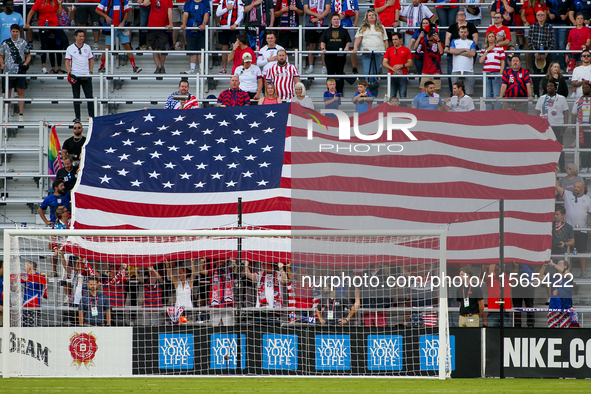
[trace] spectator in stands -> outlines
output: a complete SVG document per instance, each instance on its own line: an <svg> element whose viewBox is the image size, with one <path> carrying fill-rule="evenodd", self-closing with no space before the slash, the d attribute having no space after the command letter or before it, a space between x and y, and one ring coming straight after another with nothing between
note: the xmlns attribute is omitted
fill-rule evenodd
<svg viewBox="0 0 591 394"><path fill-rule="evenodd" d="M566 45L566 49L573 51L572 55L567 55L567 64L568 62L567 72L572 72L576 66L576 65L581 63L580 51L584 49L591 48L591 29L583 24L584 20L582 14L577 14L575 21L575 28L569 30L568 41ZM566 31L566 29L556 29L558 30L562 30ZM564 69L563 64L562 67Z"/></svg>
<svg viewBox="0 0 591 394"><path fill-rule="evenodd" d="M358 90L352 99L353 103L355 103L356 107L356 113L360 114L367 111L371 109L372 103L374 98L371 92L367 91L368 86L368 82L362 79L358 81Z"/></svg>
<svg viewBox="0 0 591 394"><path fill-rule="evenodd" d="M233 75L230 80L230 88L221 92L218 97L217 102L218 107L239 106L250 105L250 97L248 93L238 88L240 83L238 76Z"/></svg>
<svg viewBox="0 0 591 394"><path fill-rule="evenodd" d="M235 69L242 64L243 53L250 53L253 59L257 56L252 49L248 45L249 41L247 35L241 34L237 36L236 40L233 45L232 51L230 53L228 57L228 61L232 61L233 65L231 74L234 75Z"/></svg>
<svg viewBox="0 0 591 394"><path fill-rule="evenodd" d="M435 0L439 4L446 4L436 6L436 14L439 26L444 27L448 27L456 22L456 18L459 6L455 5L451 5L450 3L454 3L458 0ZM440 41L444 42L446 34L447 29L440 29Z"/></svg>
<svg viewBox="0 0 591 394"><path fill-rule="evenodd" d="M316 306L316 317L318 318L318 322L323 325L327 324L330 325L343 325L348 324L350 320L355 314L356 309L354 305L351 305L347 299L337 295L335 289L331 289L327 285L324 289L324 294Z"/></svg>
<svg viewBox="0 0 591 394"><path fill-rule="evenodd" d="M22 327L36 327L41 326L41 314L42 298L48 299L47 288L47 275L44 273L41 274L37 273L37 262L28 259L25 264L25 274L21 275L22 293L23 300L22 323ZM34 310L30 310L27 308L37 308Z"/></svg>
<svg viewBox="0 0 591 394"><path fill-rule="evenodd" d="M414 99L412 104L412 108L427 110L437 110L442 107L442 102L441 98L439 94L435 93L435 85L433 81L427 81L424 85L424 92L417 95Z"/></svg>
<svg viewBox="0 0 591 394"><path fill-rule="evenodd" d="M260 69L257 65L252 65L252 57L250 53L246 52L243 55L243 64L235 69L234 75L238 76L240 80L240 88L248 93L252 103L258 101L263 87L263 77Z"/></svg>
<svg viewBox="0 0 591 394"><path fill-rule="evenodd" d="M70 210L63 206L61 206L57 208L56 213L56 217L57 221L53 228L55 230L62 230L69 229L71 225L70 220L71 216L70 215Z"/></svg>
<svg viewBox="0 0 591 394"><path fill-rule="evenodd" d="M49 59L51 66L50 74L58 73L59 74L67 74L62 68L62 51L65 51L69 44L69 40L64 42L56 38L55 34L50 34L48 42L48 49L53 52L49 52ZM59 24L59 26L70 26L71 20L70 16L73 12L68 6L62 6L62 13L57 15ZM57 71L55 68L57 64Z"/></svg>
<svg viewBox="0 0 591 394"><path fill-rule="evenodd" d="M69 257L72 262L68 262L62 246L58 251L61 258L62 265L67 274L66 279L71 278L70 296L66 298L64 303L66 304L70 303L77 307L81 303L83 294L88 291L88 279L91 277L96 277L96 273L88 261L83 257L73 256Z"/></svg>
<svg viewBox="0 0 591 394"><path fill-rule="evenodd" d="M111 46L112 38L110 33L110 26L115 24L115 27L125 27L128 18L128 14L131 10L126 0L101 0L96 11L104 20L103 26L109 27L109 29L102 30L107 33L105 50L110 50ZM136 65L132 50L130 43L130 34L129 30L114 29L115 36L128 52L127 55L135 75L139 73L143 70ZM99 73L105 73L105 52L101 56L101 63L99 69Z"/></svg>
<svg viewBox="0 0 591 394"><path fill-rule="evenodd" d="M408 27L412 27L419 28L421 23L424 18L426 18L433 22L435 21L435 15L431 12L429 8L422 4L421 0L412 0L412 4L408 5L400 12L399 19L400 21L405 22ZM414 34L414 30L407 30L406 33L410 35Z"/></svg>
<svg viewBox="0 0 591 394"><path fill-rule="evenodd" d="M548 81L546 89L548 93L540 97L536 106L536 116L541 116L546 119L552 128L558 142L563 146L563 135L565 131L565 127L563 125L568 122L569 108L565 97L556 92L557 85L554 81ZM565 160L564 153L561 152L558 164L562 171L565 167Z"/></svg>
<svg viewBox="0 0 591 394"><path fill-rule="evenodd" d="M219 26L225 29L218 31L218 41L222 48L222 69L218 72L221 74L227 74L227 67L228 55L226 52L229 48L230 44L232 44L236 41L238 34L237 27L241 25L244 17L244 5L242 0L220 0L216 11L216 15L219 19Z"/></svg>
<svg viewBox="0 0 591 394"><path fill-rule="evenodd" d="M403 35L399 32L395 32L392 38L393 46L387 49L382 65L389 70L389 74L394 75L408 75L408 67L412 67L413 62L410 50L406 47L402 45ZM391 93L391 97L395 97L398 93L401 98L406 98L407 92L407 77L390 77Z"/></svg>
<svg viewBox="0 0 591 394"><path fill-rule="evenodd" d="M303 83L299 82L295 84L295 96L291 100L292 103L297 103L301 105L306 108L314 110L315 109L314 104L311 98L306 95L306 89Z"/></svg>
<svg viewBox="0 0 591 394"><path fill-rule="evenodd" d="M564 220L566 212L565 206L555 206L554 221L552 231L552 254L565 254L567 251L567 247L573 247L575 244L574 228Z"/></svg>
<svg viewBox="0 0 591 394"><path fill-rule="evenodd" d="M279 50L277 53L277 63L270 67L265 77L267 81L272 81L276 88L278 96L281 100L286 101L291 100L294 96L294 89L295 83L301 82L300 81L299 73L296 67L288 62L285 50Z"/></svg>
<svg viewBox="0 0 591 394"><path fill-rule="evenodd" d="M401 7L399 0L375 0L374 4L374 8L378 15L378 19L385 28L388 39L390 42L392 38L392 33L398 28L399 24L399 19Z"/></svg>
<svg viewBox="0 0 591 394"><path fill-rule="evenodd" d="M19 27L19 31L24 26L23 17L18 13L14 13L14 4L13 0L6 0L4 3L4 11L0 15L0 43L4 42L7 39L11 38L12 25L17 24Z"/></svg>
<svg viewBox="0 0 591 394"><path fill-rule="evenodd" d="M266 35L266 39L267 45L260 49L257 59L257 65L261 70L264 76L266 75L270 67L277 63L277 51L285 49L281 46L276 44L276 33L273 31L267 31Z"/></svg>
<svg viewBox="0 0 591 394"><path fill-rule="evenodd" d="M211 12L209 3L202 0L187 0L184 4L182 19L181 29L185 31L186 37L187 50L197 52L205 48L205 42L206 38L205 33L205 27L208 25ZM197 53L192 53L190 57L190 69L185 74L195 74L197 63L201 64L201 56ZM198 27L200 30L192 30L194 29L185 30L187 27Z"/></svg>
<svg viewBox="0 0 591 394"><path fill-rule="evenodd" d="M585 82L591 82L591 52L585 48L581 53L581 58L582 64L574 69L571 77L573 92L576 88L575 98L579 98L583 95L583 91L582 87Z"/></svg>
<svg viewBox="0 0 591 394"><path fill-rule="evenodd" d="M574 104L571 112L573 116L571 123L580 123L578 132L579 143L581 147L587 147L591 142L591 130L589 126L591 123L591 115L590 111L591 103L591 84L588 82L583 82L582 88L583 94ZM591 171L591 153L587 152L580 152L580 164L581 168L579 172L584 173Z"/></svg>
<svg viewBox="0 0 591 394"><path fill-rule="evenodd" d="M479 57L479 61L483 66L483 74L492 76L486 77L486 97L491 99L499 96L501 84L501 79L505 66L505 53L503 47L496 44L496 34L490 30L486 35L485 45ZM494 106L496 110L501 109L501 104L495 101ZM493 103L487 103L486 106L487 110L491 110L493 107Z"/></svg>
<svg viewBox="0 0 591 394"><path fill-rule="evenodd" d="M529 101L533 100L533 92L531 84L531 79L528 70L521 68L521 61L518 55L514 55L511 60L511 67L506 69L503 74L500 94L497 100L504 98L517 99L522 99L527 97ZM523 113L527 113L528 102L519 100L521 101L503 101L503 109L510 108Z"/></svg>
<svg viewBox="0 0 591 394"><path fill-rule="evenodd" d="M139 27L147 27L149 19L150 11L151 6L144 4L144 0L138 0L139 10ZM147 30L139 30L139 46L135 49L143 51L148 50L147 39Z"/></svg>
<svg viewBox="0 0 591 394"><path fill-rule="evenodd" d="M27 15L27 20L25 25L25 29L30 29L30 22L36 12L39 12L38 20L39 26L50 26L54 27L59 25L57 14L61 14L62 10L62 0L52 0L48 1L44 0L36 0L34 5ZM61 41L68 41L67 37L62 29L53 29L49 30L40 30L41 50L48 50L48 45L49 35L52 34ZM43 75L48 73L46 66L46 53L41 53L42 71Z"/></svg>
<svg viewBox="0 0 591 394"><path fill-rule="evenodd" d="M164 106L164 109L180 109L184 107L185 103L195 98L196 97L189 92L189 81L185 79L181 79L179 83L179 90L170 94ZM175 99L175 96L185 96L185 94L189 98L185 101ZM144 109L148 109L146 106Z"/></svg>
<svg viewBox="0 0 591 394"><path fill-rule="evenodd" d="M356 29L351 28L358 26L359 14L359 6L357 0L332 0L331 12L338 14L341 20L340 26L345 28L350 37L350 43L355 40ZM358 74L357 63L357 54L350 54L353 74Z"/></svg>
<svg viewBox="0 0 591 394"><path fill-rule="evenodd" d="M441 61L441 57L444 51L443 47L438 34L432 30L425 34L425 37L420 36L415 45L423 54L423 62L422 73L426 75L440 75L442 72ZM437 77L422 77L420 81L420 86L424 86L424 83L428 81L433 81L435 85L435 92L438 93L441 88L441 78ZM421 93L425 91L421 88Z"/></svg>
<svg viewBox="0 0 591 394"><path fill-rule="evenodd" d="M138 274L138 280L144 287L144 302L143 304L144 308L156 308L153 310L147 310L143 313L145 317L144 322L145 325L157 326L161 324L161 319L162 313L156 309L164 306L163 279L153 266L149 266L147 269L147 274L145 278Z"/></svg>
<svg viewBox="0 0 591 394"><path fill-rule="evenodd" d="M422 74L423 62L423 58L424 54L423 49L425 45L426 38L425 33L433 29L437 29L436 24L432 24L429 18L423 18L420 25L420 28L414 31L409 44L409 48L413 50L413 62L418 74Z"/></svg>
<svg viewBox="0 0 591 394"><path fill-rule="evenodd" d="M555 264L551 261L547 264L556 269L557 274L552 275L553 280L551 297L548 309L555 310L548 313L548 328L570 328L572 323L571 318L571 312L566 310L573 308L573 287L568 284L572 282L573 275L569 271L570 266L568 262L561 259Z"/></svg>
<svg viewBox="0 0 591 394"><path fill-rule="evenodd" d="M512 39L511 32L507 26L502 23L504 22L503 15L499 12L494 12L493 19L494 24L487 28L485 35L487 36L489 32L494 32L496 35L496 45L503 47L504 50L507 50L507 48L511 43Z"/></svg>
<svg viewBox="0 0 591 394"><path fill-rule="evenodd" d="M303 0L304 13L307 15L305 26L308 27L315 27L319 28L326 27L328 22L327 17L331 12L331 0ZM320 42L320 38L324 30L319 30L307 29L305 32L305 40L308 45L308 51L313 51L316 49L316 45ZM311 52L308 55L308 69L306 70L306 74L313 74L314 70L314 54ZM325 62L325 57L323 53L321 56L322 62L322 74L326 74L327 70Z"/></svg>
<svg viewBox="0 0 591 394"><path fill-rule="evenodd" d="M400 103L398 98L396 97L390 97L388 104L392 106L400 106Z"/></svg>
<svg viewBox="0 0 591 394"><path fill-rule="evenodd" d="M86 141L86 137L82 136L83 128L82 124L80 122L76 122L73 126L73 136L65 140L62 146L61 155L63 161L66 155L71 156L75 164L79 163L81 159L81 155L82 149Z"/></svg>
<svg viewBox="0 0 591 394"><path fill-rule="evenodd" d="M588 220L588 214L591 213L591 198L585 194L585 187L583 182L575 182L573 192L563 189L559 184L556 180L556 193L564 199L564 206L566 210L565 221L573 227L573 229L586 228ZM578 253L585 253L587 249L588 234L584 231L575 231L575 247ZM586 258L580 256L579 260L581 265L581 277L588 278L585 272L586 264ZM589 89L591 99L591 86ZM587 83L585 86L589 86Z"/></svg>
<svg viewBox="0 0 591 394"><path fill-rule="evenodd" d="M459 75L463 76L468 75L473 75L474 71L473 66L474 62L473 60L476 55L476 45L474 41L468 39L468 28L465 26L459 28L460 38L452 41L450 45L450 52L453 56L453 66L452 75ZM467 95L472 96L474 93L474 78L466 78L460 77L458 78L452 78L453 83L459 80L464 80L465 91Z"/></svg>
<svg viewBox="0 0 591 394"><path fill-rule="evenodd" d="M559 185L564 189L573 192L575 183L580 182L584 184L584 179L578 175L578 167L574 163L570 163L566 165L566 177L564 177L559 179Z"/></svg>
<svg viewBox="0 0 591 394"><path fill-rule="evenodd" d="M336 81L332 78L327 78L327 91L324 92L324 101L326 109L338 109L341 103L341 99L342 95L336 90Z"/></svg>
<svg viewBox="0 0 591 394"><path fill-rule="evenodd" d="M76 24L82 27L89 26L100 27L100 16L96 12L96 5L86 4L76 4L75 8L76 16ZM99 46L100 30L94 29L90 32L92 32L94 38L93 51L99 51ZM85 3L100 3L100 0L90 0ZM87 30L83 30L85 34ZM90 19L90 24L88 23Z"/></svg>
<svg viewBox="0 0 591 394"><path fill-rule="evenodd" d="M176 299L175 306L178 308L184 308L184 310L189 310L193 309L192 300L192 290L196 271L194 265L194 259L191 259L191 271L189 277L186 268L180 267L178 269L178 274L176 277L172 271L170 262L165 260L166 266L167 274L171 280L176 291Z"/></svg>
<svg viewBox="0 0 591 394"><path fill-rule="evenodd" d="M13 24L11 28L11 37L2 42L0 48L0 66L3 71L12 74L25 74L31 61L30 51L25 40L19 37L20 33L20 28L17 24ZM9 77L8 98L11 97L13 89L16 89L19 99L24 99L24 90L26 87L26 77L13 76ZM24 101L18 101L19 112L18 121L24 123Z"/></svg>
<svg viewBox="0 0 591 394"><path fill-rule="evenodd" d="M102 325L110 326L111 322L111 306L109 300L102 292L98 291L98 281L95 276L88 279L88 292L85 291L78 309L78 313L79 325L85 325L104 326Z"/></svg>
<svg viewBox="0 0 591 394"><path fill-rule="evenodd" d="M102 279L103 291L110 302L110 306L120 308L125 307L126 299L125 286L129 279L126 264L121 264L118 270L116 263L109 263L109 269L103 274ZM123 320L123 315L116 313L115 321Z"/></svg>
<svg viewBox="0 0 591 394"><path fill-rule="evenodd" d="M77 176L78 166L73 165L73 158L68 155L64 155L63 161L64 167L59 169L56 174L56 179L62 179L64 182L65 191L70 192L75 185L77 180Z"/></svg>
<svg viewBox="0 0 591 394"><path fill-rule="evenodd" d="M173 29L173 16L172 12L173 6L172 0L144 0L144 5L150 5L150 12L148 24L148 27L158 27L163 29L153 30L148 30L147 38L148 44L152 49L154 51L166 51L169 47L169 41L170 37L167 31ZM154 74L165 74L164 64L167 56L165 52L154 52L153 57L156 67Z"/></svg>
<svg viewBox="0 0 591 394"><path fill-rule="evenodd" d="M506 26L513 26L513 15L516 9L516 0L494 0L489 8L491 12L491 20L494 21L494 17L496 13L500 13L502 16L502 24Z"/></svg>
<svg viewBox="0 0 591 394"><path fill-rule="evenodd" d="M587 4L584 0L575 0L572 1L569 13L569 18L572 24L575 25L575 15L581 13L583 16L585 25L588 25L591 18L591 4Z"/></svg>
<svg viewBox="0 0 591 394"><path fill-rule="evenodd" d="M480 25L482 18L482 11L479 5L467 5L463 8L466 14L466 20L472 23L476 26ZM465 3L470 4L476 4L483 3L485 0L466 0Z"/></svg>
<svg viewBox="0 0 591 394"><path fill-rule="evenodd" d="M548 17L548 22L553 26L554 38L554 47L549 49L560 50L564 50L567 39L568 31L565 27L569 25L569 17L570 7L572 3L571 1L553 0L548 0L546 1ZM552 54L552 60L559 62L561 68L565 70L565 59L564 54L557 54Z"/></svg>
<svg viewBox="0 0 591 394"><path fill-rule="evenodd" d="M542 79L540 83L540 90L541 94L547 94L546 87L548 82L551 81L555 83L557 87L557 93L567 98L569 95L568 85L565 79L560 70L560 66L558 62L553 62L549 65L547 74Z"/></svg>
<svg viewBox="0 0 591 394"><path fill-rule="evenodd" d="M279 27L289 27L293 28L299 26L299 18L304 15L303 6L300 0L277 0L275 6L274 10L275 20L280 22L275 24L275 25ZM299 38L297 30L279 30L277 40L281 47L298 50L299 46Z"/></svg>
<svg viewBox="0 0 591 394"><path fill-rule="evenodd" d="M459 9L456 16L456 22L450 26L445 35L445 40L444 53L447 54L447 74L451 74L453 67L453 55L449 52L450 46L452 41L460 38L459 31L460 27L464 26L468 26L468 39L472 40L476 43L478 42L479 34L477 28L473 23L466 20L466 13L463 9ZM450 91L452 93L452 79L447 77Z"/></svg>
<svg viewBox="0 0 591 394"><path fill-rule="evenodd" d="M545 14L547 8L545 4L544 0L524 0L524 3L521 8L521 20L526 28L532 26L536 24L537 16L537 12L541 11ZM526 53L525 56L526 65L530 65L530 59L531 57L529 53ZM525 40L526 48L530 49L529 38L527 35ZM531 30L530 28L525 30Z"/></svg>
<svg viewBox="0 0 591 394"><path fill-rule="evenodd" d="M256 284L257 292L257 296L256 307L270 309L279 308L283 308L283 293L282 284L287 283L287 275L283 269L284 264L280 263L277 264L278 270L275 270L273 264L266 262L262 263L262 270L255 273L251 272L249 261L245 261L245 272L247 278Z"/></svg>
<svg viewBox="0 0 591 394"><path fill-rule="evenodd" d="M554 47L554 34L552 26L546 22L546 15L545 11L540 10L536 12L537 23L531 25L528 32L528 50L540 50L540 53L535 53L533 57L530 55L531 63L528 68L532 70L533 74L546 74L548 67L548 63L546 60L548 53L543 51ZM532 79L534 95L539 96L539 85L541 77L533 77Z"/></svg>
<svg viewBox="0 0 591 394"><path fill-rule="evenodd" d="M173 16L173 28L171 36L172 41L170 41L172 50L180 50L185 48L186 46L181 43L182 40L186 45L186 38L184 34L179 34L183 30L173 29L180 27L182 23L182 17L184 6L187 0L183 0L179 1L177 0L173 0L173 6L172 10Z"/></svg>
<svg viewBox="0 0 591 394"><path fill-rule="evenodd" d="M270 82L266 82L265 87L265 92L258 102L259 105L274 104L278 104L282 103L282 101L279 97L275 86L274 83L269 81Z"/></svg>
<svg viewBox="0 0 591 394"><path fill-rule="evenodd" d="M487 306L490 311L483 314L483 326L491 328L500 327L500 313L495 311L500 311L500 287L501 283L506 283L503 287L503 293L504 309L506 310L511 309L511 286L505 285L510 282L509 275L505 274L501 277L500 270L500 266L497 264L492 264L488 266L488 272L484 277L484 281L487 286ZM503 327L510 327L510 314L505 311Z"/></svg>
<svg viewBox="0 0 591 394"><path fill-rule="evenodd" d="M211 308L216 308L210 314L210 322L212 326L229 326L234 325L234 311L223 310L220 308L231 308L235 306L234 285L236 279L235 272L236 260L232 258L228 260L215 263L212 262L210 272L205 271L204 266L201 266L201 275L209 276L210 280L207 293L208 305Z"/></svg>
<svg viewBox="0 0 591 394"><path fill-rule="evenodd" d="M471 97L465 94L464 89L464 84L460 81L455 81L453 88L453 97L445 99L443 108L447 111L456 112L465 112L474 111L475 109L473 101Z"/></svg>
<svg viewBox="0 0 591 394"><path fill-rule="evenodd" d="M266 28L274 26L275 16L273 0L244 0L244 12L245 16L244 20L245 24L248 42L248 46L253 50L259 51L265 44L264 40L265 36Z"/></svg>
<svg viewBox="0 0 591 394"><path fill-rule="evenodd" d="M47 226L51 225L52 226L56 223L56 219L55 212L59 206L64 206L70 209L70 199L65 189L64 181L60 179L56 179L52 184L54 193L45 198L39 207L38 212L40 216L43 221ZM48 220L45 215L45 209L49 207L50 209L50 219Z"/></svg>
<svg viewBox="0 0 591 394"><path fill-rule="evenodd" d="M385 28L381 24L377 14L374 10L368 10L365 15L362 23L355 36L353 51L355 54L358 50L371 51L371 53L363 53L361 56L363 67L363 74L368 75L378 75L382 73L383 54L388 46L388 39ZM378 96L378 88L374 88L371 92L374 98ZM368 81L370 84L378 80L373 77L369 77Z"/></svg>
<svg viewBox="0 0 591 394"><path fill-rule="evenodd" d="M80 98L80 89L83 89L86 99L93 99L92 78L87 75L92 75L94 63L93 54L90 46L84 43L85 37L84 31L80 30L76 30L74 34L75 39L75 43L69 46L66 51L66 67L71 83L74 100ZM74 123L80 122L81 112L80 113L81 102L74 102L74 106L75 116ZM87 101L88 117L94 117L94 103L91 101Z"/></svg>
<svg viewBox="0 0 591 394"><path fill-rule="evenodd" d="M473 276L472 270L468 267L464 267L460 269L460 276L463 280L463 286L458 289L458 297L457 299L460 304L459 311L459 327L479 327L481 318L484 310L484 303L482 291L481 287L475 287L471 285L470 280Z"/></svg>
<svg viewBox="0 0 591 394"><path fill-rule="evenodd" d="M338 13L333 13L331 16L331 27L330 27L324 31L320 39L320 47L323 52L330 51L348 51L351 42L351 38L348 32L340 25L341 21L340 17ZM343 75L346 61L346 55L343 53L333 53L329 54L325 54L325 59L327 67L327 75ZM341 78L336 78L336 89L342 96L344 85L344 80Z"/></svg>

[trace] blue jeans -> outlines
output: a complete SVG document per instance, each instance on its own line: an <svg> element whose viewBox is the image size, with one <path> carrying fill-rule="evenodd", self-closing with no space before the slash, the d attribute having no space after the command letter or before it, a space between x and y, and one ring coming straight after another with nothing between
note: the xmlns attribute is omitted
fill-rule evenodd
<svg viewBox="0 0 591 394"><path fill-rule="evenodd" d="M436 10L439 22L439 26L443 26L448 27L456 22L456 15L459 9L460 8L449 8L439 8ZM445 38L447 29L441 29L440 27L439 33L440 39L442 43L445 43Z"/></svg>
<svg viewBox="0 0 591 394"><path fill-rule="evenodd" d="M566 49L567 34L568 30L566 29L558 28L554 28L554 50L562 50ZM565 70L565 55L556 53L557 54L552 54L552 61L558 61L562 70ZM559 25L561 27L564 25Z"/></svg>
<svg viewBox="0 0 591 394"><path fill-rule="evenodd" d="M148 24L149 17L150 13L150 7L140 7L140 26L145 28ZM139 35L139 44L140 46L145 45L147 45L147 31L145 30L140 30Z"/></svg>
<svg viewBox="0 0 591 394"><path fill-rule="evenodd" d="M406 98L407 94L407 81L408 83L407 77L396 77L392 76L390 84L391 88L391 97L396 97L398 92L400 97L401 98Z"/></svg>
<svg viewBox="0 0 591 394"><path fill-rule="evenodd" d="M500 312L489 312L487 316L487 327L500 327ZM504 327L510 327L510 314L507 312L505 312L504 317Z"/></svg>
<svg viewBox="0 0 591 394"><path fill-rule="evenodd" d="M486 77L486 98L497 98L500 94L501 85L502 81L500 77L490 78L492 77ZM502 103L498 102L493 103L487 102L486 107L487 111L493 109L493 104L495 110L500 110ZM487 72L483 74L490 75L498 75L498 73L491 72Z"/></svg>
<svg viewBox="0 0 591 394"><path fill-rule="evenodd" d="M375 64L371 64L371 58L372 54L365 54L361 55L363 67L363 74L368 75L378 75L382 73L382 66L383 54L379 53L374 53L375 59ZM375 89L370 91L374 99L378 97L378 93L379 89ZM368 81L369 85L370 84L378 79L377 78L370 77ZM370 71L370 64L372 69Z"/></svg>

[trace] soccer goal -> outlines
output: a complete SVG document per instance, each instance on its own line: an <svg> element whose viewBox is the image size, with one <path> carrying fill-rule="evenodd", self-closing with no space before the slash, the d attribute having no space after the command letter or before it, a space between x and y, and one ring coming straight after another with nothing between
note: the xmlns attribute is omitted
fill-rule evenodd
<svg viewBox="0 0 591 394"><path fill-rule="evenodd" d="M291 231L252 229L177 231L55 230L21 229L4 231L4 285L1 371L4 376L108 376L189 375L360 376L449 378L454 367L455 340L449 334L446 273L446 231Z"/></svg>

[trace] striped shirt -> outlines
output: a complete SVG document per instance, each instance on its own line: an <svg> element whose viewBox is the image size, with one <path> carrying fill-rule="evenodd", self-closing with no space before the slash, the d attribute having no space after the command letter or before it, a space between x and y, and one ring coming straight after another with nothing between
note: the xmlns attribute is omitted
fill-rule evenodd
<svg viewBox="0 0 591 394"><path fill-rule="evenodd" d="M217 100L218 104L225 105L226 107L233 106L240 106L249 105L250 101L250 97L247 92L240 89L234 90L228 89L221 92Z"/></svg>
<svg viewBox="0 0 591 394"><path fill-rule="evenodd" d="M163 300L163 289L161 284L157 282L154 285L148 282L144 284L144 307L159 307L164 305Z"/></svg>
<svg viewBox="0 0 591 394"><path fill-rule="evenodd" d="M491 51L490 50L486 56L483 67L483 72L497 73L501 71L501 61L506 59L505 53L503 47L497 45ZM484 49L481 52L481 56L485 51Z"/></svg>
<svg viewBox="0 0 591 394"><path fill-rule="evenodd" d="M300 76L297 69L294 65L287 63L282 67L277 63L270 68L267 73L266 78L274 83L279 97L283 101L292 99L295 94L295 78Z"/></svg>
<svg viewBox="0 0 591 394"><path fill-rule="evenodd" d="M505 97L510 98L528 97L527 85L532 83L529 72L528 70L522 68L518 71L514 71L510 68L504 70L502 80L502 84L507 85Z"/></svg>

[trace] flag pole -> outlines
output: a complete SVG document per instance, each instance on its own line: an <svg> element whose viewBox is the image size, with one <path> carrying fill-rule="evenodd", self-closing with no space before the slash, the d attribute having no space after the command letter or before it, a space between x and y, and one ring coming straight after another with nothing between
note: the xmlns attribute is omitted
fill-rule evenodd
<svg viewBox="0 0 591 394"><path fill-rule="evenodd" d="M499 330L500 338L500 354L499 358L500 374L501 379L505 379L504 366L504 317L505 313L504 302L504 280L501 279L500 286L500 295L499 300L500 304L500 332ZM504 277L504 198L500 198L499 203L499 257L500 273L502 279Z"/></svg>

